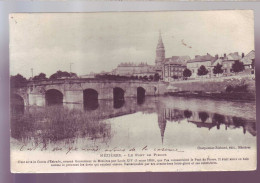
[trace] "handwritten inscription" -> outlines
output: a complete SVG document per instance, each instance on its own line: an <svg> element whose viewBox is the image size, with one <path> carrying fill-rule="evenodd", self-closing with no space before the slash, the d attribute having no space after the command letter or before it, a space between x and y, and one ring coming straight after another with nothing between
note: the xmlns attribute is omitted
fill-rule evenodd
<svg viewBox="0 0 260 183"><path fill-rule="evenodd" d="M124 148L116 147L101 149L101 148L97 146L93 147L85 147L81 148L72 146L66 147L57 146L53 147L49 147L45 144L41 143L39 143L32 147L31 147L24 144L19 149L19 151L34 151L38 150L43 151L50 151L54 152L56 151L65 152L65 154L68 154L72 152L81 151L88 151L95 152L103 150L105 153L100 155L103 157L120 157L120 155L118 154L110 154L116 152L122 153L120 152L133 152L152 151L157 152L152 155L157 156L166 156L166 154L160 152L185 152L182 150L180 150L176 148L149 148L147 145L141 148L131 147L133 148ZM145 155L146 154L139 153L137 153L133 155L141 157Z"/></svg>

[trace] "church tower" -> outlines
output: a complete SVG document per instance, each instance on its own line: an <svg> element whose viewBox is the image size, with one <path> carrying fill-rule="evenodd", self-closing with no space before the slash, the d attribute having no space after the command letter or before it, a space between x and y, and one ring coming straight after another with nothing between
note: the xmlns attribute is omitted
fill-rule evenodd
<svg viewBox="0 0 260 183"><path fill-rule="evenodd" d="M159 38L156 50L156 55L155 64L158 65L156 66L161 65L165 58L165 52L164 45L162 39L161 32L159 32Z"/></svg>

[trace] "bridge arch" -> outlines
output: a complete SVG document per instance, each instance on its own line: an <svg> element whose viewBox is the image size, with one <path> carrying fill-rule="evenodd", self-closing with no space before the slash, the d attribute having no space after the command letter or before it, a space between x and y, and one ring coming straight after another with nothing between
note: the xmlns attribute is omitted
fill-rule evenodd
<svg viewBox="0 0 260 183"><path fill-rule="evenodd" d="M116 88L113 88L113 96L114 108L120 108L124 105L125 101L124 98L125 92L122 88L118 87L114 87Z"/></svg>
<svg viewBox="0 0 260 183"><path fill-rule="evenodd" d="M13 94L12 93L10 102L11 106L11 113L12 115L23 114L24 112L25 105L25 101L24 101L23 97L18 94Z"/></svg>
<svg viewBox="0 0 260 183"><path fill-rule="evenodd" d="M142 87L137 87L137 103L139 104L143 104L145 100L145 96L146 90Z"/></svg>
<svg viewBox="0 0 260 183"><path fill-rule="evenodd" d="M97 109L99 105L98 100L98 92L96 90L89 88L84 90L83 91L83 99L84 109L87 110L93 110Z"/></svg>
<svg viewBox="0 0 260 183"><path fill-rule="evenodd" d="M64 95L64 90L62 85L57 85L51 84L53 85L47 85L45 86L41 89L39 90L43 90L44 93L44 91L47 92L49 90L58 90L61 94L62 92L63 97Z"/></svg>
<svg viewBox="0 0 260 183"><path fill-rule="evenodd" d="M63 93L60 91L56 89L50 89L46 91L45 94L45 98L46 104L47 106L54 105L62 105L63 103Z"/></svg>

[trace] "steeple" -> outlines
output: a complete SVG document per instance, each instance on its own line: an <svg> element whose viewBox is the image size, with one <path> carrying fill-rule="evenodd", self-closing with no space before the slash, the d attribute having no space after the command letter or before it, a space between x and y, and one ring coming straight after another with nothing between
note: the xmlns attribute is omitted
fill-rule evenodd
<svg viewBox="0 0 260 183"><path fill-rule="evenodd" d="M164 45L162 40L161 31L159 31L159 38L157 46L157 49L162 48L164 49Z"/></svg>
<svg viewBox="0 0 260 183"><path fill-rule="evenodd" d="M165 51L163 42L161 34L161 31L159 31L159 38L158 43L156 49L156 57L155 61L156 65L161 65L165 58Z"/></svg>

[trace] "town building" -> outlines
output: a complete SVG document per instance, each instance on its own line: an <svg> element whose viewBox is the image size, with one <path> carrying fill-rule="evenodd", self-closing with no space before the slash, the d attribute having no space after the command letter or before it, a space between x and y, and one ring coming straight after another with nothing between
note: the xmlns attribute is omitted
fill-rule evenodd
<svg viewBox="0 0 260 183"><path fill-rule="evenodd" d="M165 58L165 49L162 38L161 33L159 33L159 38L156 49L156 56L155 61L154 72L159 74L160 77L165 81L172 81L175 79L182 78L183 76L183 72L186 67L186 63L190 60L190 57L188 56L173 56L169 58Z"/></svg>
<svg viewBox="0 0 260 183"><path fill-rule="evenodd" d="M247 73L251 73L254 74L255 64L255 51L253 50L251 51L245 56L241 59L241 62L243 62L245 68L245 72Z"/></svg>
<svg viewBox="0 0 260 183"><path fill-rule="evenodd" d="M241 57L238 52L233 52L235 53L231 53L227 55L225 53L224 56L222 63L222 68L224 72L222 73L225 75L230 75L233 71L232 66L236 61L240 61L242 59L242 55Z"/></svg>
<svg viewBox="0 0 260 183"><path fill-rule="evenodd" d="M81 75L80 78L88 78L92 79L95 78L96 74L93 72L88 73L90 74Z"/></svg>
<svg viewBox="0 0 260 183"><path fill-rule="evenodd" d="M195 78L198 77L197 72L198 74L198 70L203 64L208 71L208 72L207 76L211 76L213 72L212 64L218 59L217 55L214 57L207 53L207 54L202 56L198 55L196 55L194 59L187 61L187 67L191 72L192 73L191 78Z"/></svg>
<svg viewBox="0 0 260 183"><path fill-rule="evenodd" d="M173 56L170 58L166 58L164 63L163 64L163 80L168 82L173 81L177 79L183 78L183 72L186 68L187 61L191 60L189 56Z"/></svg>
<svg viewBox="0 0 260 183"><path fill-rule="evenodd" d="M160 77L161 78L162 78L163 72L162 73L163 68L163 64L165 60L165 50L164 45L162 39L161 33L160 32L158 43L156 48L156 52L155 65L149 65L146 63L134 64L136 63L122 63L117 66L111 73L112 75L129 76L139 76L137 77L143 76L141 77L146 76L148 77L152 75L153 77L155 73L158 73Z"/></svg>
<svg viewBox="0 0 260 183"><path fill-rule="evenodd" d="M114 75L125 76L145 76L145 74L148 78L150 75L154 75L154 66L150 65L149 65L146 63L134 64L136 63L122 63L118 65L116 69L113 70L110 74Z"/></svg>
<svg viewBox="0 0 260 183"><path fill-rule="evenodd" d="M196 55L194 59L192 59L188 56L173 56L165 59L165 49L161 33L159 33L159 39L156 48L155 65L149 65L146 63L142 63L138 64L134 63L120 63L117 67L107 74L123 76L147 77L148 78L155 75L157 73L163 81L169 82L173 81L177 79L183 79L183 72L186 68L190 70L192 74L191 74L190 78L198 78L198 70L201 66L205 66L208 72L204 77L209 77L216 76L213 71L215 66L219 64L222 65L223 75L227 76L232 74L233 70L232 69L233 64L237 61L240 61L244 63L245 69L249 73L254 73L255 51L253 50L244 56L243 52L241 57L238 52L231 53L227 55L225 54L219 57L218 55L213 56L208 53L205 55ZM92 78L96 75L90 74L81 77Z"/></svg>

